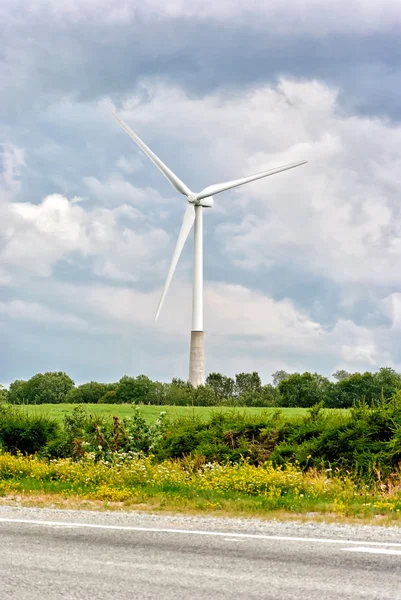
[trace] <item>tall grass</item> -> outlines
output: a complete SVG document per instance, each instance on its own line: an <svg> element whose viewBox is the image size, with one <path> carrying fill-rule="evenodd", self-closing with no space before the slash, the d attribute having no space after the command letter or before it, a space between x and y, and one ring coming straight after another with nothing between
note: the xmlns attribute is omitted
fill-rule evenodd
<svg viewBox="0 0 401 600"><path fill-rule="evenodd" d="M313 470L304 473L298 467L276 468L270 463L257 467L245 463L234 465L221 465L214 463L203 463L195 459L155 463L151 457L131 456L120 457L118 462L95 461L92 456L80 461L62 459L51 461L43 461L36 456L26 457L0 453L0 495L11 498L16 494L27 496L39 492L66 498L77 497L89 500L122 503L127 506L140 502L154 503L156 499L160 506L173 509L182 508L217 510L233 513L259 514L268 511L306 512L363 517L385 514L397 517L401 510L401 478L394 479L391 485L370 487L358 485L350 477Z"/></svg>

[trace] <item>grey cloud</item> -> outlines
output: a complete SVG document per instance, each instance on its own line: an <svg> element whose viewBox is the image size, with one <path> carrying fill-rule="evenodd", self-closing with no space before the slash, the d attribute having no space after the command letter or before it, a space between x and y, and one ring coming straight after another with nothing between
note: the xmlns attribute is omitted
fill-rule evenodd
<svg viewBox="0 0 401 600"><path fill-rule="evenodd" d="M313 11L289 34L277 25L285 14L290 23L291 7L273 12L258 9L259 19L251 18L252 10L239 18L241 3L232 8L230 18L224 19L212 6L199 14L182 6L169 11L167 5L139 7L132 3L123 19L106 18L108 10L85 3L67 6L64 10L40 1L41 10L28 12L10 2L3 6L3 17L8 25L2 32L3 61L1 69L3 81L8 90L2 105L3 114L16 123L34 108L47 105L64 95L84 102L108 95L120 102L123 95L132 93L143 76L165 78L201 95L222 87L236 89L260 82L273 81L281 75L323 78L343 88L346 101L364 111L385 113L399 119L400 91L393 84L401 75L401 41L394 3L390 2L382 6L381 19L374 12L374 2L355 20L348 2L345 19L340 10L325 15L324 11ZM326 24L327 34L322 35Z"/></svg>
<svg viewBox="0 0 401 600"><path fill-rule="evenodd" d="M186 376L190 301L188 275L191 264L190 244L186 247L163 319L156 329L151 322L183 208L159 173L147 163L109 117L113 104L182 178L195 189L241 172L247 174L273 161L302 158L311 151L312 169L298 179L270 181L243 194L226 194L206 218L205 269L208 285L207 346L209 367L228 372L258 368L266 381L275 368L320 370L328 375L336 364L354 369L401 363L397 325L399 285L390 270L389 249L397 257L400 216L397 212L399 138L401 49L397 2L366 2L359 20L343 16L341 3L327 3L296 30L287 3L231 3L232 18L225 18L230 2L164 2L162 7L150 0L145 10L108 2L32 0L31 4L9 0L1 5L0 70L3 97L0 104L3 170L0 176L0 209L22 253L7 254L8 266L0 266L0 337L9 350L0 370L0 381L31 375L35 370L66 368L78 380L120 377L125 372L145 372L154 377ZM71 224L86 231L73 240L37 231L38 217L22 224L9 209L9 203L28 211L42 210L44 197L62 194L76 218ZM337 203L338 212L351 210L347 225L336 223L342 238L333 244L330 256L330 218L315 219L320 194ZM359 272L344 258L343 249L352 252L362 248L371 252L371 265L365 260ZM284 73L294 93L275 85ZM240 227L248 209L252 217L249 230ZM315 233L326 222L325 237L309 235L309 226ZM279 113L286 101L294 105L293 111ZM247 321L241 315L246 305L252 313ZM365 237L357 234L363 220L366 226ZM338 131L348 119L348 133ZM275 197L287 208L280 213ZM345 184L334 185L341 172ZM357 201L343 203L352 192ZM47 225L52 219L47 212L42 218ZM329 85L338 85L338 97ZM75 195L83 200L70 204Z"/></svg>

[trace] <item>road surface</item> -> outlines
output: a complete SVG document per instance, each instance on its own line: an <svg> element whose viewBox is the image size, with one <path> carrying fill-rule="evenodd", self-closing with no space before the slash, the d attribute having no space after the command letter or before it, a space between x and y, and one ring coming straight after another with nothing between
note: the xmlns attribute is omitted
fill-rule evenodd
<svg viewBox="0 0 401 600"><path fill-rule="evenodd" d="M101 513L12 508L0 507L0 600L117 599L243 599L352 600L357 599L394 600L401 599L401 529L298 524L246 520L169 517L124 513Z"/></svg>

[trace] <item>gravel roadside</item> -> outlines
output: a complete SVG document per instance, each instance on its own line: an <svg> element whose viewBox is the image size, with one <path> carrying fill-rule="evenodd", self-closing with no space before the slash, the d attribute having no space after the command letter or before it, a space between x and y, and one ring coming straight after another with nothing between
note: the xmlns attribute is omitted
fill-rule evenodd
<svg viewBox="0 0 401 600"><path fill-rule="evenodd" d="M372 541L384 543L401 543L401 527L389 526L391 527L308 522L287 522L271 520L267 521L250 518L226 518L199 516L152 514L140 512L116 511L63 510L48 508L33 508L0 506L0 525L2 519L8 519L42 521L55 521L73 523L81 523L135 527L196 530L246 533L276 536L290 536L314 538L324 538L349 540Z"/></svg>

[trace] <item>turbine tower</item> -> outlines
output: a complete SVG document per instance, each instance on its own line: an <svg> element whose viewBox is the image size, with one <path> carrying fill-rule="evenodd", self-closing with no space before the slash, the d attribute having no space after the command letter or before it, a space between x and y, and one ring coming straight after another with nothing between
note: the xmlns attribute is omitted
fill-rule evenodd
<svg viewBox="0 0 401 600"><path fill-rule="evenodd" d="M191 230L194 224L193 290L192 301L192 324L190 349L189 380L194 387L204 384L204 342L203 319L203 208L211 208L213 204L213 195L305 164L308 161L300 161L269 170L247 177L208 186L198 193L193 193L151 150L113 111L113 116L119 124L163 174L174 188L178 192L185 196L188 202L171 263L156 313L155 320L158 318L175 271L182 250Z"/></svg>

